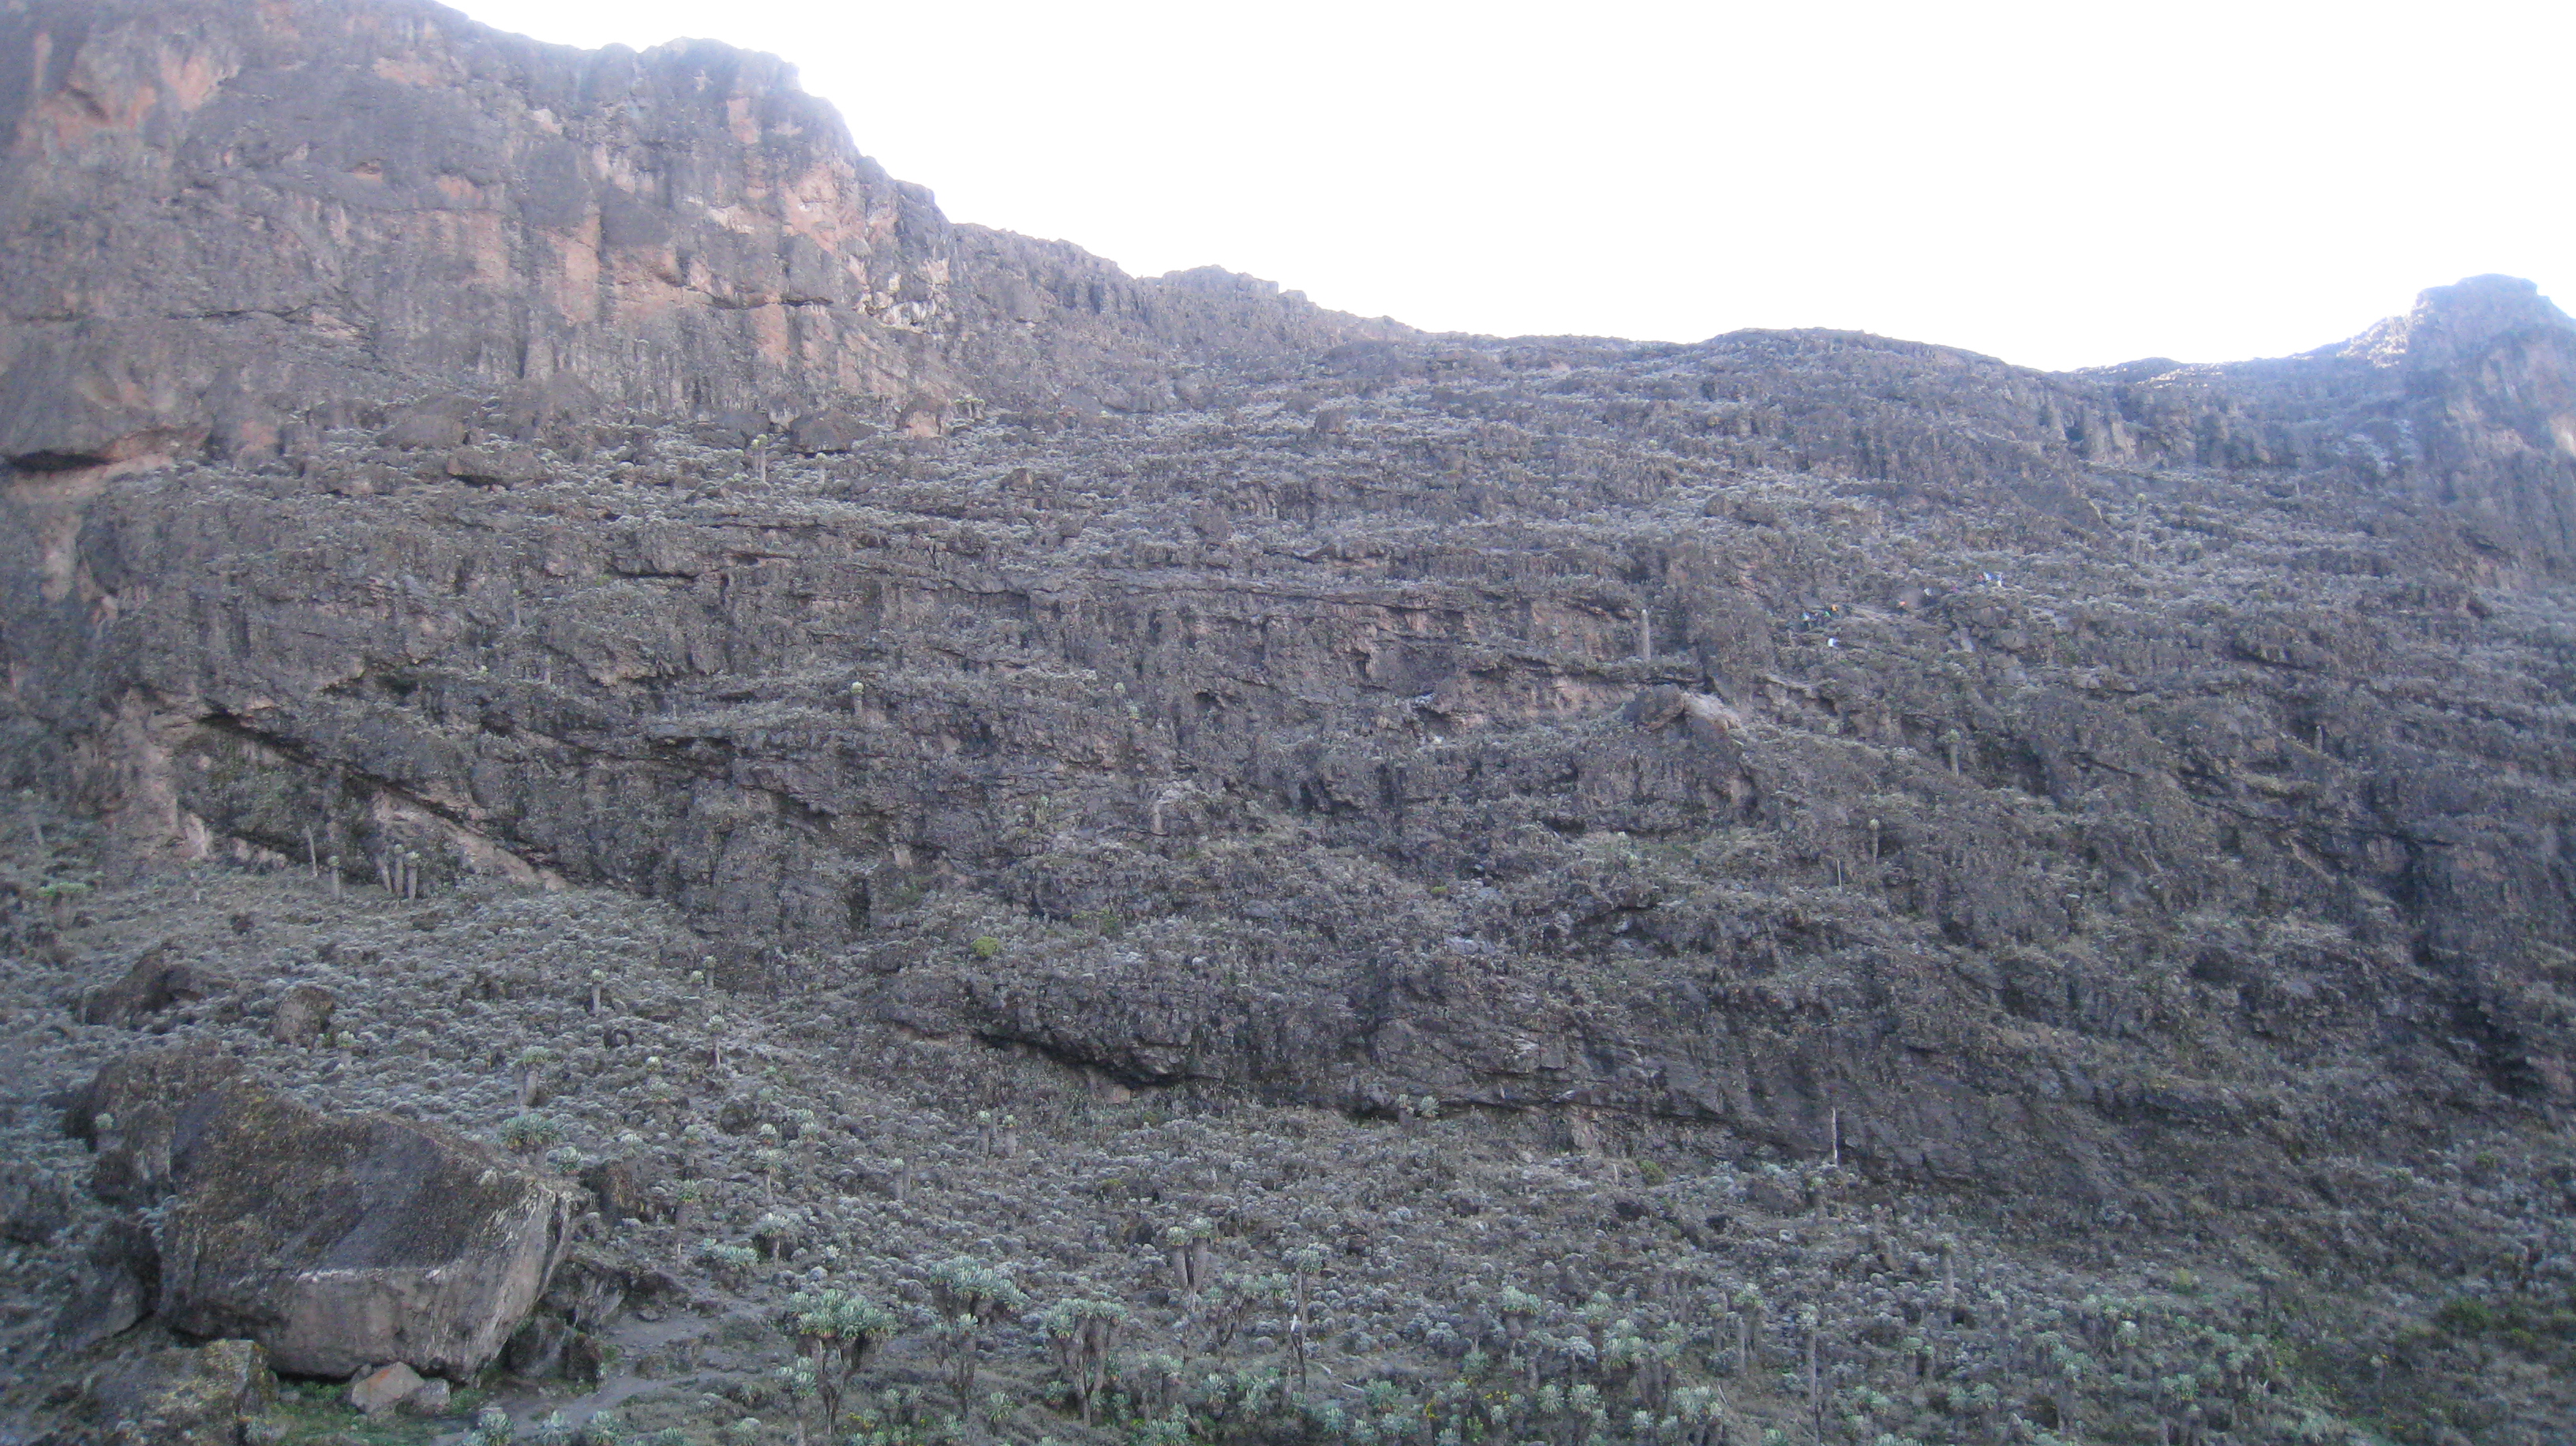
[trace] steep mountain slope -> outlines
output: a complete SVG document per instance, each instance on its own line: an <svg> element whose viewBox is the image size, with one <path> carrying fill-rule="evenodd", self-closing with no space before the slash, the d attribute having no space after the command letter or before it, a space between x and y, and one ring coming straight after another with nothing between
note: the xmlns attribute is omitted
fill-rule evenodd
<svg viewBox="0 0 2576 1446"><path fill-rule="evenodd" d="M1737 333L1694 346L1419 336L1216 272L1135 281L1070 248L958 226L863 159L777 63L701 44L583 55L496 35L428 5L22 5L7 11L4 345L6 780L101 817L136 858L332 865L355 886L601 885L668 903L695 933L663 951L850 1030L1047 1058L1097 1079L1383 1117L1442 1110L1583 1152L1623 1138L1727 1160L1829 1161L2062 1244L2101 1230L2258 1256L2312 1286L2461 1275L2514 1251L2522 1287L2563 1291L2567 1227L2544 1189L2472 1221L2377 1198L2331 1160L2440 1161L2473 1126L2562 1161L2571 1071L2571 565L2576 565L2576 326L2524 282L2463 281L2353 341L2282 361L2042 374L1951 349L1835 332ZM28 899L22 952L69 951Z"/></svg>
<svg viewBox="0 0 2576 1446"><path fill-rule="evenodd" d="M2562 649L2556 594L2480 592L2489 552L2443 514L2351 481L2352 467L2199 467L2215 406L2155 432L2157 392L1848 336L1753 336L1679 349L1392 342L1238 379L1198 410L1068 428L1015 412L940 440L881 438L811 461L636 427L595 439L587 460L536 448L407 453L324 431L289 475L186 467L105 483L64 556L19 559L20 688L46 772L86 777L96 806L197 850L231 838L301 857L307 832L363 877L389 848L427 848L432 878L488 867L618 883L684 904L745 961L789 950L888 975L888 1006L933 1031L1032 1039L1139 1079L1205 1075L1342 1103L1380 1092L1675 1111L1821 1150L1836 1115L1847 1147L1896 1166L2017 1180L2064 1175L2092 1198L2207 1139L2243 1170L2247 1133L2430 1124L2384 1105L2354 1120L2342 1070L2424 1079L2406 1098L2554 1105L2565 1097ZM889 964L875 937L922 888L972 888L1033 919L1199 917L1198 964L1157 967L1102 939L1079 957L916 972ZM551 479L507 489L457 479L458 458L501 456ZM2077 455L2098 431L2138 458L2115 470Z"/></svg>

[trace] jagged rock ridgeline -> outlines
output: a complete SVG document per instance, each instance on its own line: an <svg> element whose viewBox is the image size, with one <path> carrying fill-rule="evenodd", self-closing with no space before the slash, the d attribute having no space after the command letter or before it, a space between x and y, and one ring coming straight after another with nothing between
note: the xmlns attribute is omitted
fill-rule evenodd
<svg viewBox="0 0 2576 1446"><path fill-rule="evenodd" d="M586 53L501 34L435 4L342 0L276 5L53 0L0 14L0 123L8 133L0 227L14 262L0 282L0 455L22 471L77 470L213 450L256 457L305 446L314 428L387 422L415 445L458 446L468 433L573 440L605 404L659 415L803 416L811 449L834 450L875 425L937 431L961 404L1149 412L1196 398L1211 363L1409 335L1404 327L1328 313L1265 283L1211 269L1140 281L1073 247L947 222L924 189L893 180L852 146L837 113L799 90L785 62L703 41ZM2175 454L2245 466L2345 468L2452 504L2502 563L2558 567L2575 554L2566 320L2524 286L2489 278L2340 347L2283 362L2209 368L2146 362L2092 374L2062 415L2069 442L2089 462ZM522 459L460 461L454 475L533 479Z"/></svg>
<svg viewBox="0 0 2576 1446"><path fill-rule="evenodd" d="M2196 462L2288 473L2323 466L2365 490L2431 504L2479 555L2483 576L2565 576L2576 555L2576 325L2527 280L2486 275L2426 291L2406 316L2389 318L2349 341L2288 359L2185 368L2150 361L2088 373L2138 390L2133 410L2160 421L2169 436L2188 428Z"/></svg>
<svg viewBox="0 0 2576 1446"><path fill-rule="evenodd" d="M0 129L8 138L0 237L13 261L0 281L0 456L33 471L165 458L209 445L225 455L270 453L305 426L370 416L389 401L508 390L518 430L589 419L604 402L670 415L729 410L788 414L865 405L878 423L936 428L951 404L970 395L1083 409L1168 406L1188 367L1231 348L1301 345L1402 330L1329 314L1263 284L1213 271L1138 282L1073 247L948 224L924 188L896 182L853 148L836 113L799 90L786 63L706 42L584 53L501 34L435 4L346 0L270 5L59 0L0 12Z"/></svg>

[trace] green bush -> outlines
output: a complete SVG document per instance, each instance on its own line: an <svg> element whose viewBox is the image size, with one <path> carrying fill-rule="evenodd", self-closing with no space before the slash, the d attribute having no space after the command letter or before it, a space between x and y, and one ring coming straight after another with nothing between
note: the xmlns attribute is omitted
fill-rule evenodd
<svg viewBox="0 0 2576 1446"><path fill-rule="evenodd" d="M500 1141L507 1148L522 1155L531 1154L562 1142L565 1131L560 1123L542 1115L529 1113L516 1116L503 1124L498 1132Z"/></svg>

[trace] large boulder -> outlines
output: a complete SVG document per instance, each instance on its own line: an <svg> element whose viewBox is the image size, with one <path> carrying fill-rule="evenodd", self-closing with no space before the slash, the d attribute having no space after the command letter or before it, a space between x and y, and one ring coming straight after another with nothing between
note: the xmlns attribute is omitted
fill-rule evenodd
<svg viewBox="0 0 2576 1446"><path fill-rule="evenodd" d="M424 1373L466 1377L491 1360L541 1295L570 1242L577 1192L534 1175L494 1151L434 1126L383 1115L331 1116L265 1090L236 1085L204 1096L181 1112L170 1153L177 1194L163 1222L160 1312L169 1327L196 1336L244 1336L264 1344L282 1372L339 1377L379 1363L403 1362Z"/></svg>
<svg viewBox="0 0 2576 1446"><path fill-rule="evenodd" d="M384 1115L331 1115L242 1081L237 1063L210 1050L145 1051L110 1063L70 1102L64 1128L100 1149L92 1188L106 1198L140 1205L168 1199L160 1225L157 1308L166 1325L189 1335L255 1339L288 1374L344 1377L361 1368L399 1361L427 1374L465 1377L489 1361L540 1298L568 1247L581 1192L532 1173L505 1155L437 1127Z"/></svg>

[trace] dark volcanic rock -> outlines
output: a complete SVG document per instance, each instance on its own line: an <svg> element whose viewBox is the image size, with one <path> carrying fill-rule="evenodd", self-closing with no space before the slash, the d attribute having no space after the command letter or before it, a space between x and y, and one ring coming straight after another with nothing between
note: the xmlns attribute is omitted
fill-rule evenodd
<svg viewBox="0 0 2576 1446"><path fill-rule="evenodd" d="M1828 1147L1924 1177L2047 1182L2066 1201L2113 1199L2160 1172L2296 1176L2280 1140L2419 1127L2445 1099L2537 1110L2571 1098L2567 1027L2544 1001L2575 912L2551 838L2566 789L2549 540L2482 545L2420 470L2365 474L2334 419L2431 383L2360 345L2260 367L2049 377L1939 348L1824 333L1747 333L1692 347L1418 342L1387 380L1294 358L1210 374L1232 408L1085 422L1027 416L764 465L671 426L520 492L339 496L328 475L373 465L372 437L318 454L316 482L282 488L215 469L114 482L85 504L61 558L18 544L27 737L93 759L88 796L142 837L222 837L293 858L312 828L363 883L399 848L434 891L470 872L593 879L673 899L702 921L727 982L775 988L783 949L868 988L847 1007L932 1037L1021 1043L1137 1083L1210 1078L1337 1106L1421 1094L1515 1110L1614 1109L1707 1122L1803 1155ZM990 957L924 947L906 911L929 890L982 897L1033 936ZM2446 320L2491 283L2432 295L2403 333L2506 361L2576 334L2549 318L2498 334ZM2330 1083L2344 1067L2412 1081L2389 1108ZM2473 472L2494 495L2550 483L2542 459ZM2256 412L2288 418L2259 452L2211 439ZM1344 399L1343 429L1319 438L1309 418L1319 396ZM2537 372L2512 394L2550 412Z"/></svg>
<svg viewBox="0 0 2576 1446"><path fill-rule="evenodd" d="M798 417L790 429L791 443L796 450L809 454L839 453L848 451L859 442L875 434L879 429L850 412L834 409Z"/></svg>
<svg viewBox="0 0 2576 1446"><path fill-rule="evenodd" d="M129 1056L102 1069L71 1109L66 1128L101 1148L96 1187L105 1198L137 1204L171 1196L158 1230L158 1313L171 1328L200 1337L241 1336L259 1341L281 1369L297 1374L343 1376L362 1366L402 1360L426 1372L466 1376L493 1356L544 1290L569 1241L575 1196L482 1146L430 1125L381 1115L331 1116L239 1081L233 1062L190 1050ZM111 1315L114 1292L102 1289L94 1319Z"/></svg>
<svg viewBox="0 0 2576 1446"><path fill-rule="evenodd" d="M92 1193L112 1203L141 1206L154 1203L172 1187L171 1153L180 1110L193 1099L238 1081L241 1073L239 1062L202 1045L129 1054L105 1065L74 1096L66 1111L63 1132L92 1145L97 1151L91 1179Z"/></svg>
<svg viewBox="0 0 2576 1446"><path fill-rule="evenodd" d="M600 1215L611 1224L632 1220L654 1220L666 1213L652 1192L655 1172L648 1163L623 1158L602 1161L585 1168L578 1177L583 1187L591 1192Z"/></svg>
<svg viewBox="0 0 2576 1446"><path fill-rule="evenodd" d="M530 485L543 480L546 474L545 463L533 450L521 447L460 448L446 458L445 471L448 476L476 485L506 487Z"/></svg>
<svg viewBox="0 0 2576 1446"><path fill-rule="evenodd" d="M22 1161L0 1165L0 1239L22 1244L38 1244L50 1239L70 1222L69 1194L60 1181L39 1167Z"/></svg>
<svg viewBox="0 0 2576 1446"><path fill-rule="evenodd" d="M584 56L500 37L423 6L204 3L12 11L11 52L57 56L13 94L8 347L0 556L8 782L67 787L141 847L255 860L340 857L344 887L448 893L469 875L598 882L676 903L704 933L676 952L815 1035L876 1020L937 1046L1026 1049L1125 1088L1205 1082L1379 1116L1471 1105L1593 1140L1600 1118L1645 1119L1910 1181L1962 1183L2076 1224L2121 1214L2185 1230L2244 1201L2316 1202L2312 1153L2439 1137L2463 1119L2547 1121L2576 1102L2566 939L2576 936L2570 564L2576 557L2576 327L2523 283L2480 277L2349 343L2278 361L2046 374L1942 347L1827 331L1737 333L1694 345L1427 337L1340 317L1223 272L1134 281L1071 249L957 226L860 158L774 62L698 44ZM99 1189L141 1204L170 1188L174 1118L120 1105L102 1073ZM408 1125L304 1122L367 1158L446 1160ZM480 979L467 1002L576 989L614 1042L617 983ZM170 1250L163 1288L220 1300L242 1278ZM747 1091L710 1085L709 1124L749 1137L768 1120Z"/></svg>
<svg viewBox="0 0 2576 1446"><path fill-rule="evenodd" d="M184 1111L172 1159L180 1189L162 1225L161 1314L172 1328L200 1336L239 1335L260 1341L282 1371L339 1377L366 1365L399 1360L425 1372L464 1378L491 1359L539 1296L569 1243L572 1197L486 1148L431 1126L384 1116L334 1117L264 1091L235 1087L201 1098Z"/></svg>
<svg viewBox="0 0 2576 1446"><path fill-rule="evenodd" d="M225 988L224 982L185 960L172 958L166 945L147 951L116 984L91 992L83 1002L81 1014L84 1023L134 1027L150 1017L183 1004L201 1000Z"/></svg>
<svg viewBox="0 0 2576 1446"><path fill-rule="evenodd" d="M328 989L312 984L299 984L288 990L274 1007L270 1023L270 1037L277 1042L310 1049L328 1032L337 1006L336 996Z"/></svg>
<svg viewBox="0 0 2576 1446"><path fill-rule="evenodd" d="M154 1311L160 1280L158 1247L149 1228L140 1220L120 1216L103 1227L86 1254L84 1275L56 1317L55 1335L68 1349L80 1350L130 1329Z"/></svg>
<svg viewBox="0 0 2576 1446"><path fill-rule="evenodd" d="M2187 444L2195 461L2380 490L2426 503L2471 550L2482 576L2543 575L2566 578L2576 566L2576 324L2523 279L2484 275L2424 292L2408 316L2390 319L2346 343L2285 360L2163 370L2144 376L2140 364L2083 374L2112 380L2130 426L2177 450ZM2083 438L2089 455L2116 455L2128 441L2115 426Z"/></svg>
<svg viewBox="0 0 2576 1446"><path fill-rule="evenodd" d="M277 1401L278 1386L266 1353L253 1341L217 1340L196 1348L166 1348L123 1359L85 1379L80 1396L81 1413L100 1424L96 1434L71 1437L108 1446L237 1446L247 1423Z"/></svg>
<svg viewBox="0 0 2576 1446"><path fill-rule="evenodd" d="M1392 334L1218 272L1140 283L1072 247L950 226L924 189L896 182L851 146L837 114L799 91L785 62L702 41L584 53L497 33L425 0L299 0L283 5L46 0L0 14L0 52L19 58L0 91L0 130L15 139L0 167L0 242L15 260L0 291L0 456L34 471L116 465L210 448L225 460L276 457L306 416L378 416L385 446L441 450L484 440L561 441L604 403L670 414L732 408L810 413L921 394L936 412L973 390L1053 405L1065 394L1134 411L1171 406L1175 370L1230 346ZM454 476L510 482L527 464L473 451Z"/></svg>

